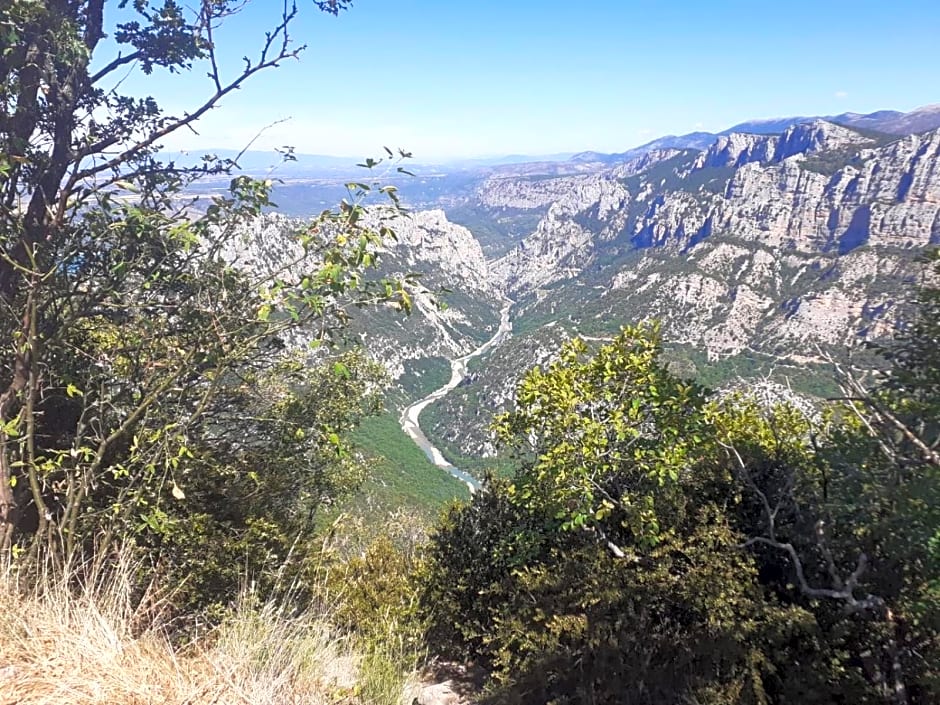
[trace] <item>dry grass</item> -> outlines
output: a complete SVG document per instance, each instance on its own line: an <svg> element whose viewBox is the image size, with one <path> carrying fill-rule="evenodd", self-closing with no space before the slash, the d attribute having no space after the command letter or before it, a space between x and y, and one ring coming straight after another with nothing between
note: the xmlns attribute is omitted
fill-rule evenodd
<svg viewBox="0 0 940 705"><path fill-rule="evenodd" d="M34 582L39 584L25 589L9 571L0 572L0 705L47 705L70 702L77 705L210 704L283 705L305 703L369 703L393 705L411 691L406 677L385 662L374 667L375 655L364 658L350 639L337 633L323 616L289 616L273 605L253 607L244 599L225 622L185 648L174 648L159 617L160 600L131 601L131 571L127 565L114 568L78 589L62 570Z"/></svg>

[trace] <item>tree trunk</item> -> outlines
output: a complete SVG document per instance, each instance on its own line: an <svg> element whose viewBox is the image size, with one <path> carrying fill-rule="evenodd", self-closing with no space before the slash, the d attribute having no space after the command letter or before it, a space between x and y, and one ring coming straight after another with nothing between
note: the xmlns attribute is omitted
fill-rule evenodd
<svg viewBox="0 0 940 705"><path fill-rule="evenodd" d="M22 342L15 355L13 378L5 392L0 397L0 550L7 552L11 548L15 525L14 519L16 506L12 483L11 455L12 451L10 435L5 426L14 418L13 411L17 404L21 392L25 389L29 375L28 353Z"/></svg>

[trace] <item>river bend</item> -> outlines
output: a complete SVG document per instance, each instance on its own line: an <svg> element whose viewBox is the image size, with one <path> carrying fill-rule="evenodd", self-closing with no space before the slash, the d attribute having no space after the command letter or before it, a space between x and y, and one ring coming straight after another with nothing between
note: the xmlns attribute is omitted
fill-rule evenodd
<svg viewBox="0 0 940 705"><path fill-rule="evenodd" d="M484 354L506 340L511 333L510 310L512 302L507 301L502 309L499 327L493 336L481 346L464 356L451 360L451 378L445 385L407 407L403 410L400 420L401 428L421 449L432 463L466 484L472 493L481 487L479 481L471 475L461 470L446 460L440 450L430 442L420 427L419 422L420 414L427 406L443 397L460 384L467 374L467 368L469 360Z"/></svg>

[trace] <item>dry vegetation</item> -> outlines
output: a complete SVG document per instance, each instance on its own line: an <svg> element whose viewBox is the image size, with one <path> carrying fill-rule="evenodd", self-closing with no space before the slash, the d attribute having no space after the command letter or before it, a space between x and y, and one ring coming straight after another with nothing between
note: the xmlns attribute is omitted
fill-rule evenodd
<svg viewBox="0 0 940 705"><path fill-rule="evenodd" d="M406 701L410 678L385 659L364 652L351 637L339 634L326 614L290 615L272 604L256 605L246 592L222 624L181 646L173 643L165 616L165 601L151 594L133 600L133 571L127 562L79 582L76 571L51 571L38 582L42 589L24 587L10 570L0 576L0 705L42 705L65 702L85 705L167 703L194 705L241 703L256 705L300 703L393 703Z"/></svg>

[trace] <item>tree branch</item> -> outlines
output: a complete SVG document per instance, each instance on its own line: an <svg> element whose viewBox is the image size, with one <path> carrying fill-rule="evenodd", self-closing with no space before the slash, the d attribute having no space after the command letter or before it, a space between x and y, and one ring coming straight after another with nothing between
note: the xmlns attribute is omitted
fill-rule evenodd
<svg viewBox="0 0 940 705"><path fill-rule="evenodd" d="M119 55L96 73L90 77L89 82L93 85L109 74L120 67L138 60L143 53L139 50L125 55Z"/></svg>
<svg viewBox="0 0 940 705"><path fill-rule="evenodd" d="M281 21L272 31L266 34L266 40L259 57L258 62L253 64L246 58L246 66L240 75L228 84L219 88L193 112L177 119L171 119L169 123L154 131L148 136L129 147L116 156L99 164L90 166L80 170L68 179L64 190L66 194L71 194L77 184L81 181L104 171L117 169L143 151L154 145L163 138L184 127L190 126L218 104L228 94L240 88L243 83L256 74L264 70L278 66L279 62L288 58L295 58L306 48L304 44L291 51L288 30L289 23L296 17L297 11L296 5L288 6L286 2ZM82 150L82 157L88 157L103 151L102 143L111 146L116 142L107 140ZM275 46L278 47L275 55L270 55Z"/></svg>

